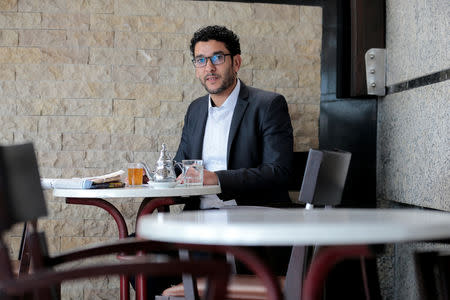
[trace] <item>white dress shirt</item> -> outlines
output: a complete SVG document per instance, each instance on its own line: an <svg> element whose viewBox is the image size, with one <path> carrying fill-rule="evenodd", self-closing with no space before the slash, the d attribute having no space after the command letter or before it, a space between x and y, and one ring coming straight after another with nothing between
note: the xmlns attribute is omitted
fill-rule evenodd
<svg viewBox="0 0 450 300"><path fill-rule="evenodd" d="M203 145L203 153L202 153L204 168L210 171L227 170L227 149L229 133L234 110L236 105L240 89L240 81L238 80L236 85L232 92L222 105L218 107L212 105L211 97L209 97L208 106L208 116L206 124ZM235 200L222 201L217 195L207 195L201 197L200 209L213 208L218 208L229 205L237 205Z"/></svg>

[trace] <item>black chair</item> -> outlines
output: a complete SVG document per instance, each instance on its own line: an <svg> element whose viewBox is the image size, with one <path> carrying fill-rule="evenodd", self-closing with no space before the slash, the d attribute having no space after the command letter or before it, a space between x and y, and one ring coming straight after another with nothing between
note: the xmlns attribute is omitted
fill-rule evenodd
<svg viewBox="0 0 450 300"><path fill-rule="evenodd" d="M332 207L340 204L350 162L351 158L351 153L343 151L325 151L310 149L305 163L304 156L297 156L297 162L301 165L298 167L305 170L300 180L301 186L298 200L288 207L304 207L311 210L314 206L319 206ZM291 257L287 272L287 277L279 277L279 282L284 286L284 290L294 294L301 294L302 288L302 282L313 253L313 247L295 246L292 250ZM230 284L228 285L227 300L259 300L267 299L267 295L264 287L259 279L254 276L242 275L234 275L230 280ZM184 292L187 287L190 283L185 282L184 285L180 284L165 290L162 297L157 297L158 300L164 300L179 299L184 296ZM273 207L260 207L263 209L278 209L276 207L287 208L284 204L280 206L274 203ZM199 293L202 294L202 286L204 285L199 284ZM240 209L248 207L241 207L225 208L228 209Z"/></svg>
<svg viewBox="0 0 450 300"><path fill-rule="evenodd" d="M8 248L1 238L0 243L0 299L60 299L60 284L64 281L108 275L130 275L143 274L150 276L167 276L180 275L185 273L206 277L208 281L208 290L204 297L206 299L224 299L230 268L229 264L216 260L189 262L176 259L161 263L150 262L145 256L139 261L116 264L98 264L68 269L63 271L57 271L52 268L60 264L95 256L121 253L134 254L139 250L143 250L147 253L154 252L175 252L180 248L198 250L203 246L164 243L148 241L139 241L130 239L126 241L85 248L50 257L47 253L44 234L36 231L35 224L38 218L46 216L47 212L45 200L42 191L35 153L32 144L0 146L0 235L10 229L13 224L24 222L28 222L28 232L26 236L24 248L32 263L32 272L15 276L12 271ZM22 259L26 258L22 253Z"/></svg>

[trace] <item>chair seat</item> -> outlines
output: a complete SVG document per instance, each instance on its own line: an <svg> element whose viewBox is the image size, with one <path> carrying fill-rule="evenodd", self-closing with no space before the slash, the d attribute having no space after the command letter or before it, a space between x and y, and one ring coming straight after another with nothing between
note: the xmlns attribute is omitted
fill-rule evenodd
<svg viewBox="0 0 450 300"><path fill-rule="evenodd" d="M233 275L230 279L227 289L227 293L226 300L267 300L267 293L266 288L263 284L259 278L253 275ZM163 292L163 296L170 297L184 297L184 288L182 283L181 283L167 289ZM200 296L202 296L205 290L205 281L204 277L197 280L197 286ZM278 277L279 282L281 287L284 288L285 277Z"/></svg>

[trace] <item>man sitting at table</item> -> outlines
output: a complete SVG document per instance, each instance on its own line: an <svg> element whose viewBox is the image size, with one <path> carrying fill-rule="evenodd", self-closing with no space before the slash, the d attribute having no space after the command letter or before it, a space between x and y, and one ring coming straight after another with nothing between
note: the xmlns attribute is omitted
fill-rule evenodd
<svg viewBox="0 0 450 300"><path fill-rule="evenodd" d="M190 47L196 76L209 94L192 101L185 116L181 140L175 158L176 162L185 159L203 159L204 167L204 185L220 184L222 193L218 195L202 196L200 202L188 201L188 209L218 208L229 205L268 205L272 202L289 202L288 185L292 175L293 149L293 131L286 101L282 95L248 86L238 79L238 72L242 63L240 44L238 36L224 26L207 26L194 33Z"/></svg>
<svg viewBox="0 0 450 300"><path fill-rule="evenodd" d="M239 37L224 26L207 26L195 32L190 45L196 76L209 94L192 101L185 116L181 140L174 160L180 162L184 159L202 159L204 166L204 185L220 185L222 193L218 195L209 195L198 198L191 197L186 203L185 210L218 208L233 205L269 205L274 202L289 202L288 184L292 177L293 159L293 131L286 101L282 95L248 86L238 79L237 75L242 63ZM179 283L179 278L171 279L149 278L147 282L147 292L150 299L159 294L169 285ZM264 257L276 260L276 264L283 265L273 254L267 255L266 250L262 250Z"/></svg>

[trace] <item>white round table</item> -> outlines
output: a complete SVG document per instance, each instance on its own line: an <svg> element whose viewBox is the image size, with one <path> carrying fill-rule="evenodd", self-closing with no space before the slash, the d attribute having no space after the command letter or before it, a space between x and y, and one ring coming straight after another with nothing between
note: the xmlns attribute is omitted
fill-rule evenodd
<svg viewBox="0 0 450 300"><path fill-rule="evenodd" d="M54 189L52 194L56 197L64 197L68 204L90 205L99 207L107 211L115 220L119 230L119 238L124 238L128 236L128 233L125 221L119 210L107 200L114 198L152 198L141 210L141 214L151 213L154 209L163 205L169 205L176 204L174 197L184 197L205 195L212 194L217 194L221 192L220 186L216 185L206 186L179 186L171 188L164 188L158 189L146 185L135 187L116 188L98 189Z"/></svg>
<svg viewBox="0 0 450 300"><path fill-rule="evenodd" d="M217 245L224 247L236 246L329 245L316 255L305 279L303 292L301 277L304 263L298 264L299 255L292 253L290 265L293 269L287 273L285 286L286 292L285 299L299 299L302 293L307 298L318 293L329 269L325 269L344 257L365 256L373 254L365 245L444 239L450 238L450 213L415 209L316 209L312 210L292 209L240 208L238 207L218 210L185 212L177 215L169 214L148 215L140 218L137 225L137 233L139 237L160 241L196 244ZM326 261L332 256L335 261ZM295 251L302 247L294 247Z"/></svg>
<svg viewBox="0 0 450 300"><path fill-rule="evenodd" d="M185 212L179 215L163 214L143 216L137 224L137 233L142 237L154 240L173 242L196 243L223 245L243 245L247 246L264 245L270 246L279 245L341 245L391 243L420 240L444 239L450 237L450 213L412 209L316 209L312 210L298 209L265 209L233 208L209 211L199 211Z"/></svg>
<svg viewBox="0 0 450 300"><path fill-rule="evenodd" d="M113 188L103 189L54 189L52 194L56 197L64 197L66 202L70 204L89 205L98 207L107 211L114 219L118 227L119 239L128 237L128 229L124 218L120 211L112 204L107 200L113 198L152 198L142 209L137 217L143 214L152 212L154 209L164 205L170 205L178 203L174 197L184 197L184 201L190 201L185 197L196 196L212 194L217 194L221 192L220 186L216 185L212 186L179 186L171 188L154 188L147 185L143 185L138 187ZM129 299L129 284L127 276L120 276L120 298L123 300Z"/></svg>
<svg viewBox="0 0 450 300"><path fill-rule="evenodd" d="M135 197L139 198L156 197L170 197L195 196L213 194L217 194L221 192L220 186L216 185L202 186L179 187L179 186L172 188L163 188L159 189L152 188L147 185L143 185L138 187L111 188L107 189L54 189L52 194L56 197L85 198L126 198Z"/></svg>

